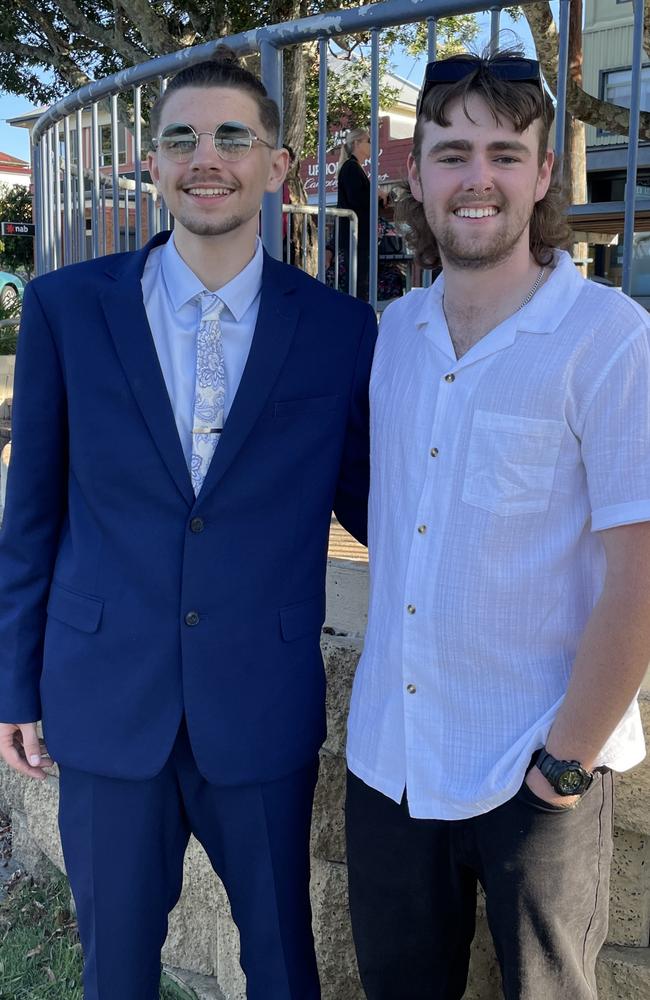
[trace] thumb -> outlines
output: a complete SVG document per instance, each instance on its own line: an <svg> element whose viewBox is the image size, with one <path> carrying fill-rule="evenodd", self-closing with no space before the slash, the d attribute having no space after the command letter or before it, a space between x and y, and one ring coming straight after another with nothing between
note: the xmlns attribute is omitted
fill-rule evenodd
<svg viewBox="0 0 650 1000"><path fill-rule="evenodd" d="M28 763L32 766L38 767L41 762L39 739L36 724L31 723L20 725L24 753Z"/></svg>

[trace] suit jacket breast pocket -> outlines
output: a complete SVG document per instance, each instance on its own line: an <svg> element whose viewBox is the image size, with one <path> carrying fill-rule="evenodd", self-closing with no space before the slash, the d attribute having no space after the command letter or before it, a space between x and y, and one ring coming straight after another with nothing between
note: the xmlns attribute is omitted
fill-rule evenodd
<svg viewBox="0 0 650 1000"><path fill-rule="evenodd" d="M560 420L534 418L476 410L471 428L462 498L464 502L501 516L508 516L543 512L548 508L565 424Z"/></svg>
<svg viewBox="0 0 650 1000"><path fill-rule="evenodd" d="M335 412L342 398L338 395L323 396L278 401L274 402L273 413L274 418L292 419L309 418L319 419L330 413Z"/></svg>

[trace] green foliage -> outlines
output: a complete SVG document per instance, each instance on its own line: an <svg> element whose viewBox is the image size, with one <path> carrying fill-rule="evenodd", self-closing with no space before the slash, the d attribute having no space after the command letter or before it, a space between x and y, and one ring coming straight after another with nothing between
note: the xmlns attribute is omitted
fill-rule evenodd
<svg viewBox="0 0 650 1000"><path fill-rule="evenodd" d="M442 58L472 47L479 33L479 27L474 14L464 14L451 17L442 17L436 21L437 58ZM421 21L415 24L388 29L386 33L386 44L391 47L401 45L407 53L415 57L427 51L427 21Z"/></svg>
<svg viewBox="0 0 650 1000"><path fill-rule="evenodd" d="M0 270L24 272L29 276L34 270L34 238L27 236L8 236L0 239ZM28 188L21 186L0 185L0 221L32 223L32 198Z"/></svg>
<svg viewBox="0 0 650 1000"><path fill-rule="evenodd" d="M28 877L24 876L10 882L6 899L0 901L0 997L4 1000L82 1000L81 979L82 960L75 922L71 912L68 882L62 877L53 878L41 886ZM162 978L160 1000L188 1000L194 995L181 989L168 979Z"/></svg>
<svg viewBox="0 0 650 1000"><path fill-rule="evenodd" d="M356 127L369 127L371 107L370 96L370 58L362 52L358 58L338 62L336 70L328 74L328 135L341 128L345 130ZM317 148L319 108L319 89L318 68L315 64L307 77L306 121L304 155L315 155ZM398 91L382 82L380 86L380 106L387 107L396 99ZM388 65L387 57L381 57L380 62L380 81L384 80Z"/></svg>

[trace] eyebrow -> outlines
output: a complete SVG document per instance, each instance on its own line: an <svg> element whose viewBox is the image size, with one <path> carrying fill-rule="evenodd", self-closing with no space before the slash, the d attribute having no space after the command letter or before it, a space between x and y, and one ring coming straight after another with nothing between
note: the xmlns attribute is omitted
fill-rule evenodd
<svg viewBox="0 0 650 1000"><path fill-rule="evenodd" d="M448 150L452 150L470 152L474 149L474 144L468 140L456 139L443 139L434 144L429 150L429 154L436 154ZM531 154L529 148L523 143L516 140L500 140L492 142L487 145L487 150L491 152L500 151L514 151L527 154Z"/></svg>

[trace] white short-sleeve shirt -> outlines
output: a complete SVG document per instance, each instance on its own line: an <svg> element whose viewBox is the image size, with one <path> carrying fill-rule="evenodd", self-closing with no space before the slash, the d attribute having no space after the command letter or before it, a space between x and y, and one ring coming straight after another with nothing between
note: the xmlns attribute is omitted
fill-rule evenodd
<svg viewBox="0 0 650 1000"><path fill-rule="evenodd" d="M428 290L416 289L387 308L382 320L371 380L370 611L364 651L355 680L349 721L348 764L357 777L399 802L406 787L412 817L456 819L483 813L510 799L520 785L533 750L543 745L566 690L578 644L604 583L605 557L599 530L650 519L650 321L648 315L622 293L582 279L567 253L557 252L552 274L528 306L511 316L456 360L442 307L443 276ZM644 745L637 703L632 704L596 762L623 771L643 759Z"/></svg>

